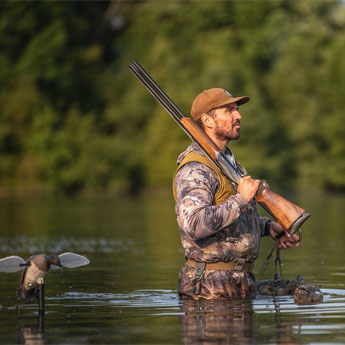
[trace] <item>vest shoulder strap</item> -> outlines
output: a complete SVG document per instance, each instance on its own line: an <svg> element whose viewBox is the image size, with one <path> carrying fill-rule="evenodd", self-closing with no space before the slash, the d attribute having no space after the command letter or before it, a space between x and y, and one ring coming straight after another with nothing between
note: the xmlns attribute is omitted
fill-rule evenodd
<svg viewBox="0 0 345 345"><path fill-rule="evenodd" d="M214 204L219 204L227 199L230 195L234 194L233 188L230 182L224 174L221 171L207 156L195 152L191 152L186 155L179 165L174 175L173 184L173 194L176 201L175 177L178 171L185 165L191 162L199 162L207 166L213 170L217 175L220 184L215 196L214 200Z"/></svg>

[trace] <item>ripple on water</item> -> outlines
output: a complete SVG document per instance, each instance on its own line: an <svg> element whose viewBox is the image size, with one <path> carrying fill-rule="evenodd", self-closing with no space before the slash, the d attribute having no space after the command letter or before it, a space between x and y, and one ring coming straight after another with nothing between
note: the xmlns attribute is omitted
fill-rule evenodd
<svg viewBox="0 0 345 345"><path fill-rule="evenodd" d="M106 305L116 306L126 308L140 308L161 309L166 308L173 309L179 307L179 299L175 290L165 290L138 290L125 294L101 293L90 293L68 292L61 294L53 299L61 299L73 301L84 302L95 306Z"/></svg>
<svg viewBox="0 0 345 345"><path fill-rule="evenodd" d="M51 238L29 236L19 236L11 239L3 238L0 244L0 253L26 253L35 254L44 252L55 253L60 253L66 251L71 251L75 250L79 252L88 253L108 253L127 252L132 251L134 246L138 252L141 249L137 247L131 239L115 239L98 237L90 238L82 238L82 239L71 237L64 237L52 240Z"/></svg>
<svg viewBox="0 0 345 345"><path fill-rule="evenodd" d="M161 309L165 308L174 309L179 308L181 303L175 290L168 290L160 289L150 290L138 290L128 293L92 293L70 292L63 293L50 299L80 302L84 302L89 305L99 306L100 305L109 305L126 308L140 308ZM294 303L293 296L278 296L274 297L268 296L258 296L252 300L252 305L255 312L259 314L277 312L277 310L282 313L305 314L311 314L316 315L327 314L331 315L343 313L345 318L345 290L335 289L322 289L324 296L324 302L319 304L311 305L298 305Z"/></svg>
<svg viewBox="0 0 345 345"><path fill-rule="evenodd" d="M322 337L327 340L326 344L337 344L340 339L345 339L345 305L344 300L345 290L337 289L322 289L325 298L323 303L314 305L296 305L292 296L258 296L252 300L238 301L223 300L205 301L179 300L176 290L154 289L147 289L143 290L137 290L127 293L101 293L67 292L61 293L56 296L47 298L47 310L56 314L60 305L75 311L87 310L88 315L102 315L111 318L121 315L121 319L130 319L150 316L159 317L179 317L186 327L199 327L199 321L204 319L208 326L215 326L218 332L222 332L227 335L239 327L245 329L259 325L262 335L282 333L291 338L305 336L312 336L320 342ZM330 336L334 342L328 341Z"/></svg>

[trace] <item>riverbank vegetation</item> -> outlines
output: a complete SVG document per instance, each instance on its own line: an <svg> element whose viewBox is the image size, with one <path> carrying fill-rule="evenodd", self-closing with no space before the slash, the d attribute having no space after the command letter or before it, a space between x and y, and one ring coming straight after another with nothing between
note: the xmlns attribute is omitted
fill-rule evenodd
<svg viewBox="0 0 345 345"><path fill-rule="evenodd" d="M0 2L0 194L115 194L119 192L139 192L143 189L170 188L177 155L188 145L189 140L128 70L128 65L135 59L140 62L188 116L192 99L205 88L224 87L235 95L248 95L252 100L242 108L242 138L230 145L252 176L263 178L279 188L302 188L345 190L345 96L345 9L342 1L277 1L213 1L47 2Z"/></svg>

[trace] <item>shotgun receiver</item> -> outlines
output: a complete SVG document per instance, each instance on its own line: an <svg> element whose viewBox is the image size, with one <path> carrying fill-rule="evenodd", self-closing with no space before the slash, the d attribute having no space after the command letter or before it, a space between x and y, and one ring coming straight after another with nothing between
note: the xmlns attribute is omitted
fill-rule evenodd
<svg viewBox="0 0 345 345"><path fill-rule="evenodd" d="M237 185L240 179L247 174L237 167L235 160L231 161L226 156L215 144L200 127L196 122L190 118L185 116L180 109L159 86L137 61L134 61L129 67L130 70L177 123L182 129L200 148L213 163L229 178L231 182ZM262 181L258 189L256 196L258 203L286 230L293 235L310 216L308 212L274 192L270 189L265 181Z"/></svg>

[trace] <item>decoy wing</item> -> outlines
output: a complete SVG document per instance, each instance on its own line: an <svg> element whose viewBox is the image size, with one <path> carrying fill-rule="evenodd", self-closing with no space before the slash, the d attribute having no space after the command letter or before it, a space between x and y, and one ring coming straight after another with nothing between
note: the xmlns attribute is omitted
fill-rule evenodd
<svg viewBox="0 0 345 345"><path fill-rule="evenodd" d="M26 261L22 258L18 256L11 256L0 259L0 272L4 272L8 273L20 271L26 267Z"/></svg>
<svg viewBox="0 0 345 345"><path fill-rule="evenodd" d="M63 267L69 268L73 268L83 266L89 264L90 262L87 258L81 255L69 252L64 253L59 255L60 262Z"/></svg>

